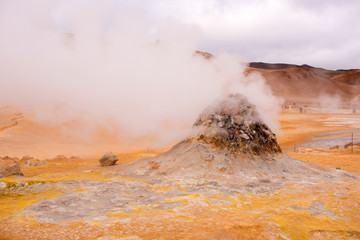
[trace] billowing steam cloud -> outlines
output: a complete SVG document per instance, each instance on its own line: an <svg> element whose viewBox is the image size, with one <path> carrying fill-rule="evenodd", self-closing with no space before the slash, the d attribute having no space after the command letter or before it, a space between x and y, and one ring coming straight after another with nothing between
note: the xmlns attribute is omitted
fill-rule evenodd
<svg viewBox="0 0 360 240"><path fill-rule="evenodd" d="M111 131L118 131L122 138L130 139L145 136L154 136L157 143L165 144L178 140L185 135L202 109L217 99L230 93L242 93L257 107L262 117L270 126L274 127L276 114L279 109L279 100L272 96L261 77L257 75L243 76L245 66L241 58L224 53L215 53L216 57L209 59L194 53L198 48L198 40L202 30L196 26L185 24L170 18L162 18L153 14L150 7L139 7L138 1L49 1L45 0L31 1L8 1L0 2L0 103L21 106L28 111L32 111L37 120L61 124L78 121L77 129L68 130L74 134L85 134L91 136L91 129L101 126Z"/></svg>

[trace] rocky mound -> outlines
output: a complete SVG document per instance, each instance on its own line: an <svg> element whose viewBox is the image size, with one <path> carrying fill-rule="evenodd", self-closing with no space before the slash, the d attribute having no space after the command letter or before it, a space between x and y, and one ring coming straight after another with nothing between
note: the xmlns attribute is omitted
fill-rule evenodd
<svg viewBox="0 0 360 240"><path fill-rule="evenodd" d="M281 153L281 149L277 142L275 134L270 130L268 126L261 121L258 113L255 108L255 106L250 104L242 95L231 95L225 100L216 103L203 111L195 122L194 127L199 129L198 136L194 138L199 142L211 145L216 148L223 149L233 152L237 152L248 153L256 155Z"/></svg>
<svg viewBox="0 0 360 240"><path fill-rule="evenodd" d="M153 177L158 176L180 179L224 179L233 181L264 177L276 179L294 179L310 177L331 178L335 176L330 170L291 158L283 153L276 140L276 136L261 119L254 105L250 104L242 95L230 95L225 100L218 102L207 108L200 114L193 127L194 135L177 144L170 150L156 157L140 159L134 162L118 166L119 174L123 175Z"/></svg>
<svg viewBox="0 0 360 240"><path fill-rule="evenodd" d="M118 157L111 152L107 152L106 154L102 156L99 160L99 163L103 166L110 166L115 165L118 160L119 160Z"/></svg>
<svg viewBox="0 0 360 240"><path fill-rule="evenodd" d="M21 172L20 165L18 162L13 159L9 157L2 157L4 158L0 158L0 178L3 177L14 175L18 175L23 176L23 173Z"/></svg>

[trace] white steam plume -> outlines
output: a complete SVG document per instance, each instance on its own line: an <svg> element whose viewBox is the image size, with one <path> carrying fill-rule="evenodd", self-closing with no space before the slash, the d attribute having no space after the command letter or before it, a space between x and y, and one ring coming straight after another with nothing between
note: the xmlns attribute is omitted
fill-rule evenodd
<svg viewBox="0 0 360 240"><path fill-rule="evenodd" d="M171 143L184 137L201 111L215 100L228 93L242 93L257 107L264 120L273 128L276 124L276 116L279 109L279 100L274 97L259 75L244 76L245 65L240 57L222 53L215 53L216 57L210 59L194 54L198 47L198 41L201 31L197 26L186 24L170 18L161 18L153 14L150 1L146 6L140 7L144 3L136 1L49 1L45 0L29 1L9 1L0 1L0 103L21 106L34 112L38 121L48 121L58 124L75 120L80 121L77 130L68 130L73 134L85 134L86 138L91 136L91 130L96 126L102 125L110 131L120 131L122 137L137 138L146 135L156 135L156 139L161 144Z"/></svg>

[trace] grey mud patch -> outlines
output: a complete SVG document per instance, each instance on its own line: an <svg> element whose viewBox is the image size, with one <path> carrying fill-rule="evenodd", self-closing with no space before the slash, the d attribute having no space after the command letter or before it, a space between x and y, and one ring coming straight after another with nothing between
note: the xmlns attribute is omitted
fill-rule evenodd
<svg viewBox="0 0 360 240"><path fill-rule="evenodd" d="M160 203L157 207L156 205L155 209L165 210L168 210L184 205L184 202L164 202L162 203Z"/></svg>
<svg viewBox="0 0 360 240"><path fill-rule="evenodd" d="M69 221L78 221L84 219L89 219L97 221L106 221L111 219L106 217L106 213L117 212L132 214L134 209L137 208L160 210L168 210L185 207L187 195L198 195L209 199L209 204L213 206L228 206L233 203L228 200L220 198L213 198L212 195L230 196L236 199L238 194L257 193L268 192L282 187L278 184L262 184L264 183L253 184L249 190L249 186L213 181L202 181L182 182L169 180L145 181L129 180L131 181L105 182L61 182L57 183L53 186L56 190L67 189L70 187L74 190L60 197L53 199L42 200L26 208L23 214L29 214L36 218L39 222L54 223ZM32 186L31 191L38 192L44 190L44 186ZM165 190L158 190L165 186ZM78 192L74 189L82 189ZM172 202L172 198L178 199ZM50 185L45 189L49 190ZM184 199L179 201L178 198ZM264 185L267 185L265 190Z"/></svg>
<svg viewBox="0 0 360 240"><path fill-rule="evenodd" d="M319 215L324 215L332 217L335 216L335 213L329 210L325 207L323 202L319 201L311 201L309 207L307 207L295 205L290 206L289 208L292 210L300 212L305 212L309 213L314 216Z"/></svg>
<svg viewBox="0 0 360 240"><path fill-rule="evenodd" d="M233 204L233 202L229 200L222 198L215 198L213 197L209 199L209 204L215 206L229 206Z"/></svg>

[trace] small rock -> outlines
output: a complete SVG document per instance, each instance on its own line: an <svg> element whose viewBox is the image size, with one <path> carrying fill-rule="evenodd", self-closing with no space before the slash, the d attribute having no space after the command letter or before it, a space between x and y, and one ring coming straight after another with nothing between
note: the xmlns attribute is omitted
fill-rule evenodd
<svg viewBox="0 0 360 240"><path fill-rule="evenodd" d="M240 135L239 136L239 137L244 139L249 140L250 139L248 135L244 133Z"/></svg>
<svg viewBox="0 0 360 240"><path fill-rule="evenodd" d="M215 157L213 157L215 156L211 154L207 154L203 155L202 153L201 157L204 161L209 162L213 161Z"/></svg>
<svg viewBox="0 0 360 240"><path fill-rule="evenodd" d="M43 165L44 163L43 161L36 159L30 159L32 160L27 160L24 166L34 166Z"/></svg>
<svg viewBox="0 0 360 240"><path fill-rule="evenodd" d="M0 177L4 177L14 175L18 175L23 176L23 174L20 169L20 164L11 159L7 159L9 160L0 160Z"/></svg>
<svg viewBox="0 0 360 240"><path fill-rule="evenodd" d="M209 187L213 186L214 187L219 186L219 183L215 181L207 181L209 182L200 183L196 184L196 187Z"/></svg>
<svg viewBox="0 0 360 240"><path fill-rule="evenodd" d="M25 161L33 159L34 158L28 155L26 155L22 157L21 160Z"/></svg>
<svg viewBox="0 0 360 240"><path fill-rule="evenodd" d="M68 158L64 155L58 155L53 159L55 160L59 160L66 159Z"/></svg>
<svg viewBox="0 0 360 240"><path fill-rule="evenodd" d="M18 187L25 187L29 184L26 182L21 182L15 185Z"/></svg>
<svg viewBox="0 0 360 240"><path fill-rule="evenodd" d="M99 161L102 166L110 166L115 165L115 163L119 160L117 156L116 156L111 152L107 152L106 154L101 157Z"/></svg>

